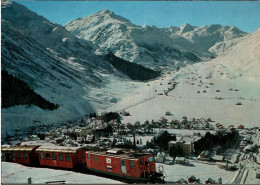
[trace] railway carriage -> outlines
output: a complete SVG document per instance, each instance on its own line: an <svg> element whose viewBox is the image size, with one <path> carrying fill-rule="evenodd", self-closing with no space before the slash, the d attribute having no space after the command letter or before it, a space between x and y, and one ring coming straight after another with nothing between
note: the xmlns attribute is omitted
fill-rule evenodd
<svg viewBox="0 0 260 185"><path fill-rule="evenodd" d="M37 153L39 158L39 162L41 166L46 166L60 168L65 168L70 169L79 168L85 165L85 149L82 147L74 147L54 146L56 147L48 146L42 146L36 149L36 153Z"/></svg>
<svg viewBox="0 0 260 185"><path fill-rule="evenodd" d="M35 153L35 151L39 146L28 146L24 145L26 146L20 146L10 147L12 148L5 147L1 149L2 153L2 159L5 161L9 162L13 162L21 164L28 165L37 166L39 163L38 157Z"/></svg>

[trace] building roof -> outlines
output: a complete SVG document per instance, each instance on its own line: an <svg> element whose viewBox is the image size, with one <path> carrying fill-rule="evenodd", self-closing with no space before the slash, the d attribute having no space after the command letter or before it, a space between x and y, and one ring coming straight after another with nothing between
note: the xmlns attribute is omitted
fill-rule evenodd
<svg viewBox="0 0 260 185"><path fill-rule="evenodd" d="M219 161L224 160L224 156L219 155L215 155L211 158L214 160L221 160Z"/></svg>

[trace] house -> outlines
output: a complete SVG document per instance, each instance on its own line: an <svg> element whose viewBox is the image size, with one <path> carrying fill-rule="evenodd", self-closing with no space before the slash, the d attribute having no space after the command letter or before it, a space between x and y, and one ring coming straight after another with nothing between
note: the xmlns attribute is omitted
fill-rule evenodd
<svg viewBox="0 0 260 185"><path fill-rule="evenodd" d="M161 163L162 163L166 160L165 153L161 152L158 152L157 156L156 157L156 162Z"/></svg>
<svg viewBox="0 0 260 185"><path fill-rule="evenodd" d="M166 118L162 117L161 117L159 121L163 123L167 123L168 121Z"/></svg>
<svg viewBox="0 0 260 185"><path fill-rule="evenodd" d="M198 157L198 160L209 160L208 155L209 155L209 151L207 150L203 151Z"/></svg>
<svg viewBox="0 0 260 185"><path fill-rule="evenodd" d="M82 137L86 136L86 132L87 134L86 129L87 128L79 128L75 130L75 135L76 133L77 137Z"/></svg>
<svg viewBox="0 0 260 185"><path fill-rule="evenodd" d="M260 169L259 169L257 170L256 170L255 174L256 172L256 178L259 179L260 179Z"/></svg>
<svg viewBox="0 0 260 185"><path fill-rule="evenodd" d="M225 160L225 157L221 155L214 155L212 158L213 161L222 162Z"/></svg>
<svg viewBox="0 0 260 185"><path fill-rule="evenodd" d="M254 147L251 145L247 145L243 150L243 152L251 152L252 151Z"/></svg>
<svg viewBox="0 0 260 185"><path fill-rule="evenodd" d="M176 157L175 159L175 163L178 164L184 164L184 165L188 164L188 161L184 158L186 157Z"/></svg>
<svg viewBox="0 0 260 185"><path fill-rule="evenodd" d="M194 151L194 142L199 138L192 136L183 136L179 138L178 137L177 141L170 141L168 144L169 148L173 147L173 144L176 148L177 146L183 149L184 154L189 155L193 153Z"/></svg>
<svg viewBox="0 0 260 185"><path fill-rule="evenodd" d="M157 139L166 132L168 132L166 130L162 130L158 132L154 137L154 139Z"/></svg>

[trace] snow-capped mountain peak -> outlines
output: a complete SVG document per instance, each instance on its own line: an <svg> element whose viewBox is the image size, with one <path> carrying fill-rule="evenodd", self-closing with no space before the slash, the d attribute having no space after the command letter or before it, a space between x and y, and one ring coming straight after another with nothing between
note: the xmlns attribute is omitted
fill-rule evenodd
<svg viewBox="0 0 260 185"><path fill-rule="evenodd" d="M180 27L180 29L179 33L181 34L192 31L196 28L195 27L187 23L183 25Z"/></svg>
<svg viewBox="0 0 260 185"><path fill-rule="evenodd" d="M150 68L161 68L161 66L169 66L173 67L180 66L184 66L187 64L209 59L210 58L221 52L236 42L236 40L232 41L230 40L244 36L246 34L238 29L236 31L234 28L218 25L203 26L199 27L193 26L187 23L180 27L158 28L155 26L144 25L146 26L138 26L132 23L128 20L120 16L109 10L105 9L95 14L70 22L65 25L66 29L79 38L92 41L95 44L103 51L107 50L113 52L117 57L146 66ZM218 47L213 47L218 43ZM228 44L224 43L229 40ZM161 54L163 51L164 55Z"/></svg>

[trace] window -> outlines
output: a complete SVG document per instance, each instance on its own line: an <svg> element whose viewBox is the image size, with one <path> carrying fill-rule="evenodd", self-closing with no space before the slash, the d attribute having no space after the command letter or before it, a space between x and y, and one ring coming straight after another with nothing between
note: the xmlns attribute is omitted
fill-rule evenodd
<svg viewBox="0 0 260 185"><path fill-rule="evenodd" d="M130 167L135 167L135 161L130 161Z"/></svg>
<svg viewBox="0 0 260 185"><path fill-rule="evenodd" d="M141 165L143 165L143 159L141 159L140 162Z"/></svg>
<svg viewBox="0 0 260 185"><path fill-rule="evenodd" d="M18 152L17 154L17 158L21 158L21 153Z"/></svg>
<svg viewBox="0 0 260 185"><path fill-rule="evenodd" d="M98 157L96 156L94 156L94 160L97 161L98 159Z"/></svg>
<svg viewBox="0 0 260 185"><path fill-rule="evenodd" d="M89 153L88 155L88 159L91 159L91 157Z"/></svg>
<svg viewBox="0 0 260 185"><path fill-rule="evenodd" d="M27 153L24 152L23 154L23 158L27 158Z"/></svg>
<svg viewBox="0 0 260 185"><path fill-rule="evenodd" d="M153 162L154 161L154 157L152 156L150 157L148 157L147 160L149 162Z"/></svg>
<svg viewBox="0 0 260 185"><path fill-rule="evenodd" d="M112 171L112 166L108 165L107 164L107 169L108 171Z"/></svg>
<svg viewBox="0 0 260 185"><path fill-rule="evenodd" d="M50 154L48 153L46 153L46 159L49 160L50 160Z"/></svg>
<svg viewBox="0 0 260 185"><path fill-rule="evenodd" d="M40 159L44 159L44 154L42 153L40 153Z"/></svg>
<svg viewBox="0 0 260 185"><path fill-rule="evenodd" d="M57 155L56 154L52 154L52 160L57 160Z"/></svg>
<svg viewBox="0 0 260 185"><path fill-rule="evenodd" d="M12 158L15 158L15 153L12 153Z"/></svg>
<svg viewBox="0 0 260 185"><path fill-rule="evenodd" d="M71 160L70 155L66 154L65 157L66 161L70 161Z"/></svg>
<svg viewBox="0 0 260 185"><path fill-rule="evenodd" d="M59 154L59 160L62 161L64 160L63 155L64 154Z"/></svg>

